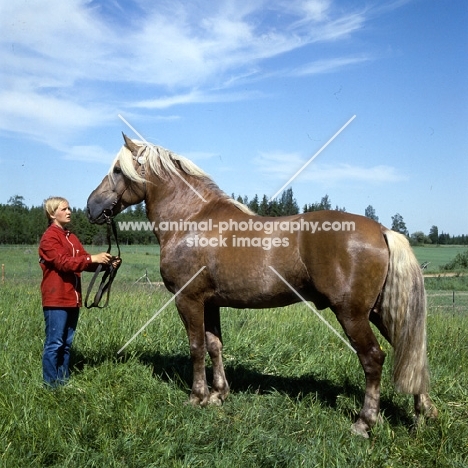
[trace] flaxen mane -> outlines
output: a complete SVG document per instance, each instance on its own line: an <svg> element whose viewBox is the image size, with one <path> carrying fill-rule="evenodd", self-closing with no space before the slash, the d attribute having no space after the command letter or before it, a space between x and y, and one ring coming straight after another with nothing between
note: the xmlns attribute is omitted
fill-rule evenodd
<svg viewBox="0 0 468 468"><path fill-rule="evenodd" d="M164 178L168 175L175 174L181 170L186 174L203 180L209 188L216 192L243 212L253 215L255 214L245 205L233 199L223 192L215 183L208 174L191 161L183 156L178 155L162 147L133 140L139 148L136 158L141 164L148 164L151 171L160 178ZM124 144L121 148L109 170L108 176L112 179L114 166L118 161L124 175L133 182L140 183L146 181L137 171L134 166L134 157L131 151Z"/></svg>

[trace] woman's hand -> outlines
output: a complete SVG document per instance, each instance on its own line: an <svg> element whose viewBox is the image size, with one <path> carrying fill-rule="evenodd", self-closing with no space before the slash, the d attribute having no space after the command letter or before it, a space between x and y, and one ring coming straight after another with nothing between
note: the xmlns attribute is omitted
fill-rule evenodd
<svg viewBox="0 0 468 468"><path fill-rule="evenodd" d="M111 261L112 257L110 253L103 252L102 253L91 255L91 259L92 263L95 263L109 265Z"/></svg>

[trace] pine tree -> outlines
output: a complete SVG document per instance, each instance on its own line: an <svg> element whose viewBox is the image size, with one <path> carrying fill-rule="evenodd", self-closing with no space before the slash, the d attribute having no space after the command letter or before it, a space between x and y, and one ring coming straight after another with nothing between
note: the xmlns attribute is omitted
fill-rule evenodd
<svg viewBox="0 0 468 468"><path fill-rule="evenodd" d="M256 193L254 197L248 204L249 209L258 214L259 212L259 206L260 208L258 196Z"/></svg>
<svg viewBox="0 0 468 468"><path fill-rule="evenodd" d="M262 201L261 202L259 208L258 214L262 216L268 216L269 214L269 203L268 199L266 195L263 195Z"/></svg>
<svg viewBox="0 0 468 468"><path fill-rule="evenodd" d="M299 213L299 208L297 202L294 197L292 187L282 193L280 204L281 208L281 215L294 215Z"/></svg>

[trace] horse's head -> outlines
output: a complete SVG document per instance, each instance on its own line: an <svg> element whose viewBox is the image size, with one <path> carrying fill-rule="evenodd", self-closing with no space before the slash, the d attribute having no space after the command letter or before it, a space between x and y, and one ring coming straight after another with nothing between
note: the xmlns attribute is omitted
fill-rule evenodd
<svg viewBox="0 0 468 468"><path fill-rule="evenodd" d="M90 222L101 224L105 222L110 218L116 215L129 206L139 203L145 199L146 186L145 175L145 166L147 157L145 156L146 146L140 146L134 142L125 135L123 135L125 143L113 163L108 173L97 188L90 195L87 202L87 211Z"/></svg>

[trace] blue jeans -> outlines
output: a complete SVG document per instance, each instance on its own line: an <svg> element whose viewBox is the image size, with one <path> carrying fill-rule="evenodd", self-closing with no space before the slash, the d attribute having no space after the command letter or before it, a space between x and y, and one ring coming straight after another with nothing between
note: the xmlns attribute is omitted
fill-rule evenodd
<svg viewBox="0 0 468 468"><path fill-rule="evenodd" d="M66 384L69 378L69 370L70 350L78 321L79 313L79 308L54 308L44 307L45 329L46 337L45 341L42 361L43 369L43 378L46 385L54 388L60 385Z"/></svg>

